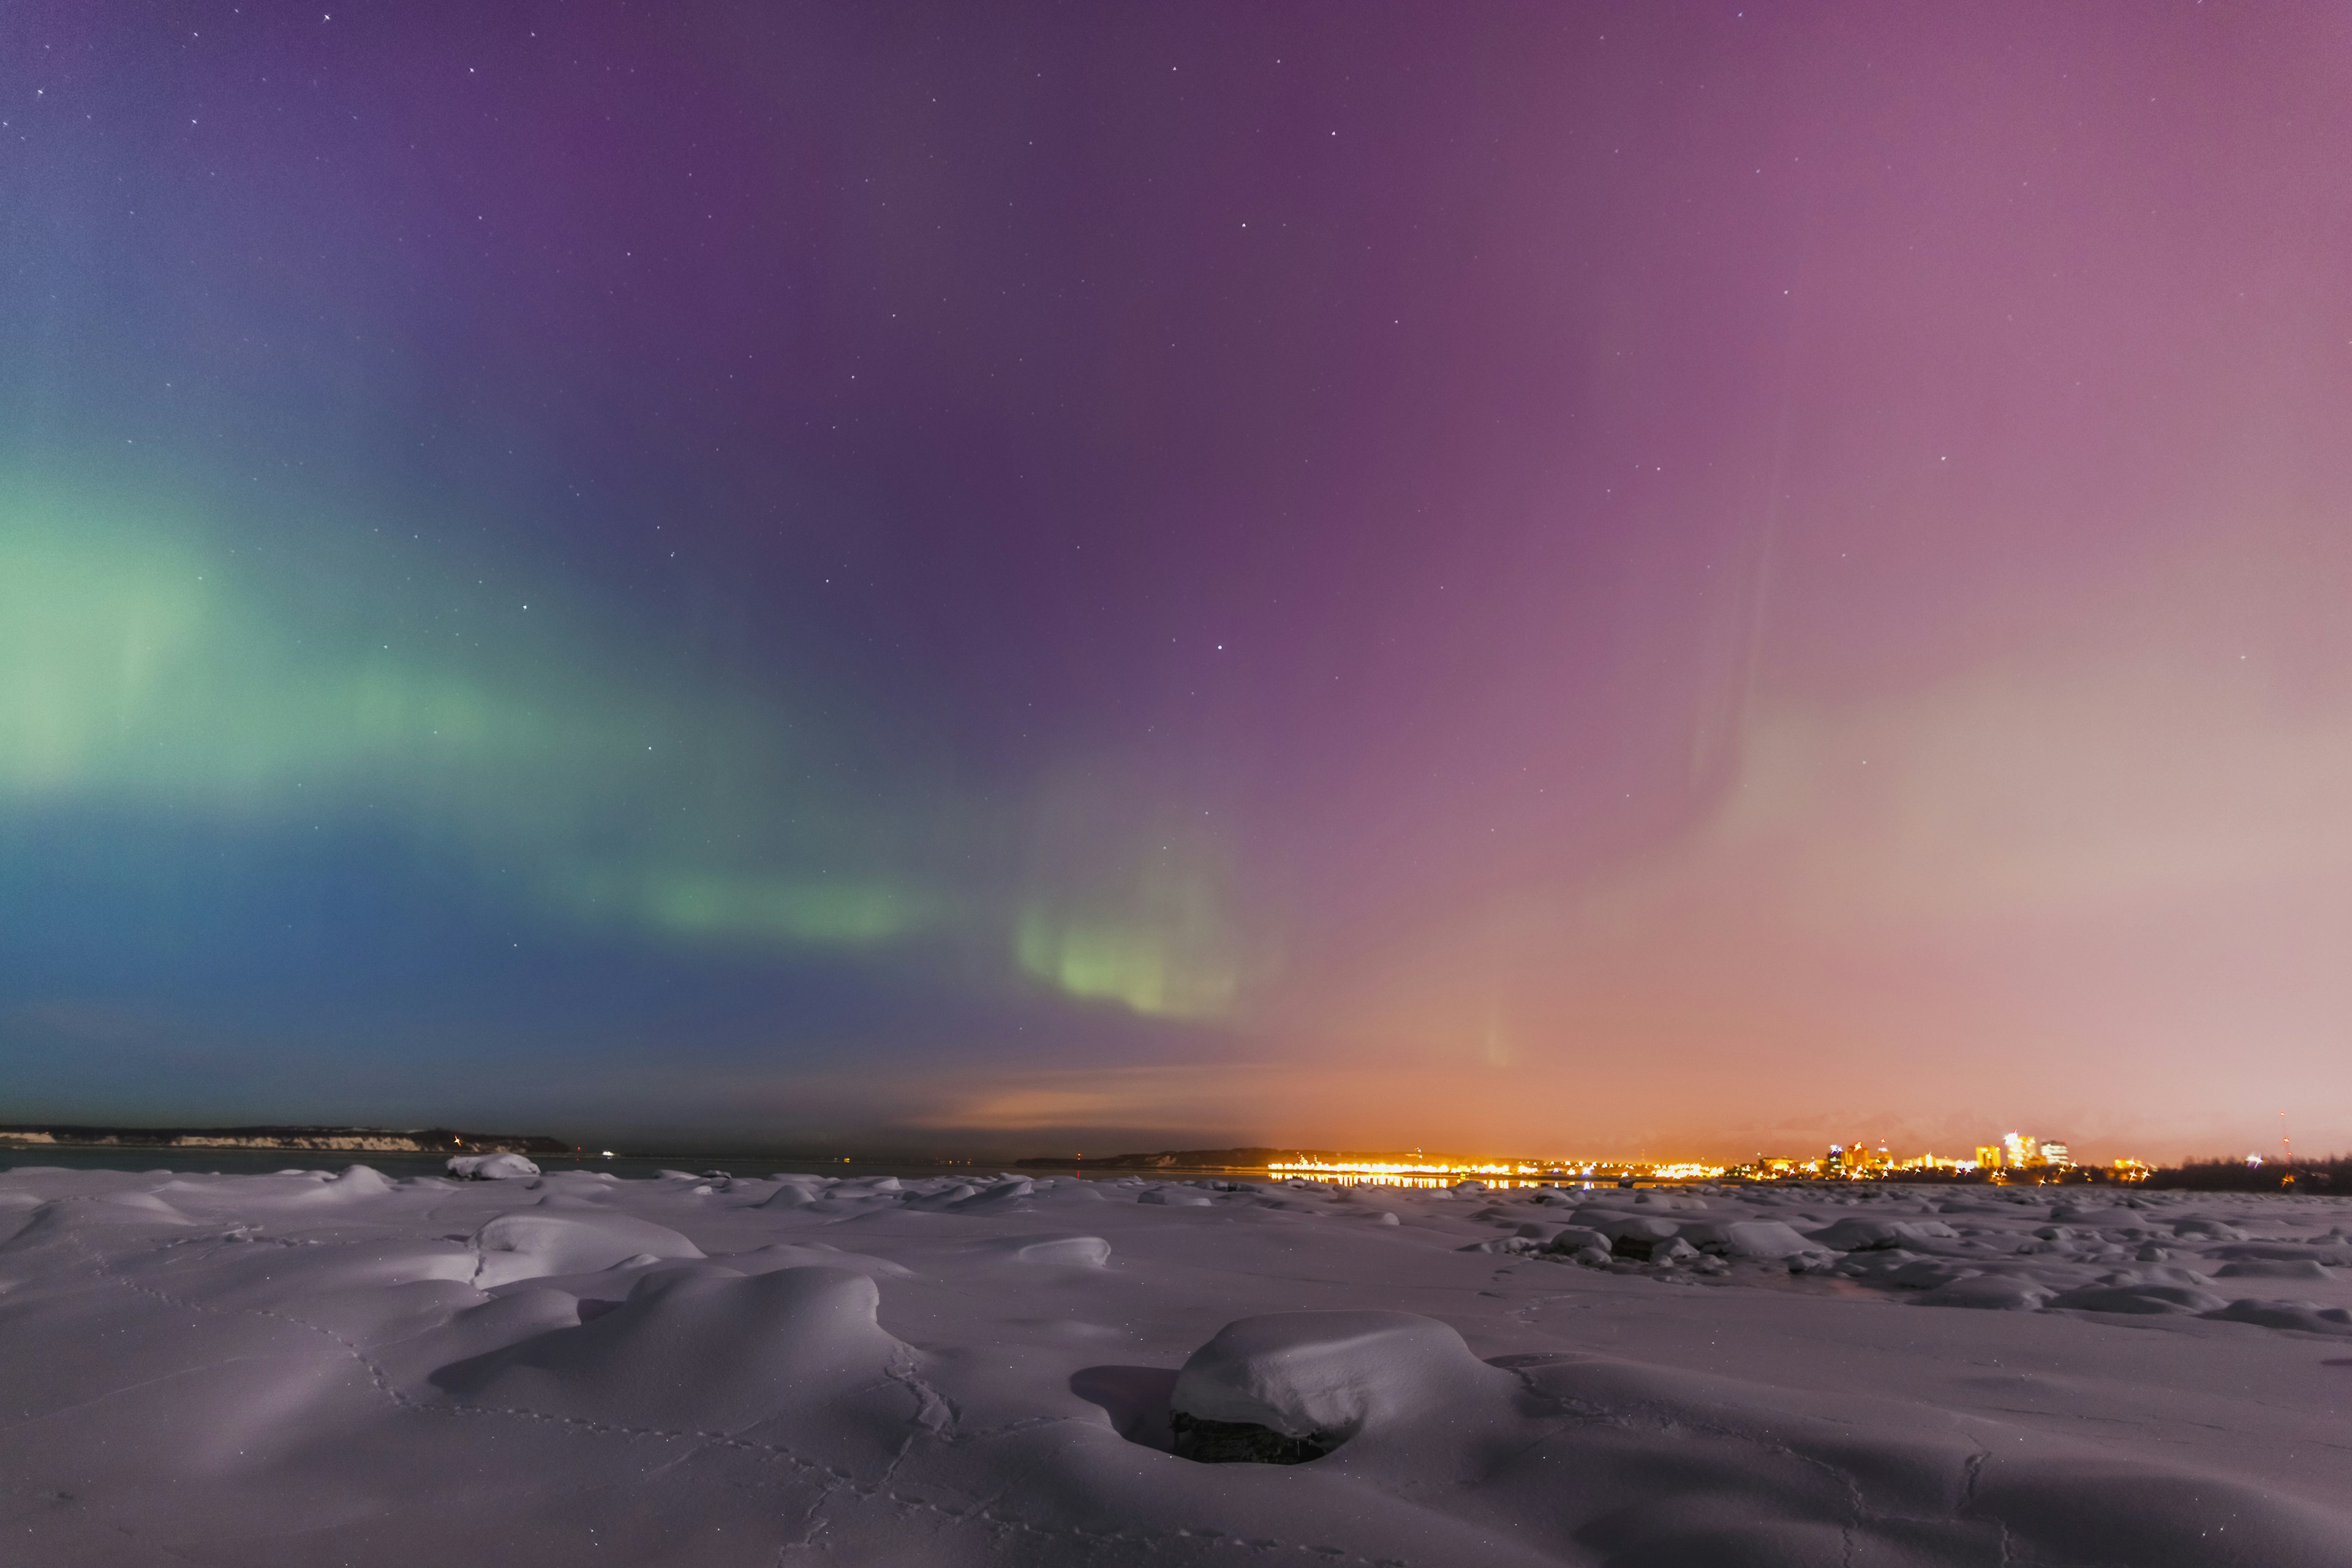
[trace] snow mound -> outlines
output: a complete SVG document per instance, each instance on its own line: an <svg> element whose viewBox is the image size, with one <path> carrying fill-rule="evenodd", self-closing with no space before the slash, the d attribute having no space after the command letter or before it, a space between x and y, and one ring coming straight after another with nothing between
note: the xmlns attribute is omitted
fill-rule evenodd
<svg viewBox="0 0 2352 1568"><path fill-rule="evenodd" d="M1676 1222L1648 1215L1633 1214L1622 1210L1597 1205L1588 1205L1575 1210L1572 1218L1575 1224L1600 1233L1613 1243L1630 1237L1647 1241L1666 1239L1676 1235L1679 1227Z"/></svg>
<svg viewBox="0 0 2352 1568"><path fill-rule="evenodd" d="M535 1163L519 1154L498 1153L486 1155L453 1156L447 1161L446 1168L450 1174L467 1180L501 1180L540 1176L541 1171Z"/></svg>
<svg viewBox="0 0 2352 1568"><path fill-rule="evenodd" d="M469 1405L525 1409L570 1418L614 1419L671 1430L730 1433L792 1413L807 1411L888 1382L893 1367L911 1364L913 1353L877 1325L877 1288L866 1275L841 1268L808 1266L744 1278L699 1268L666 1270L645 1276L618 1306L576 1326L559 1328L432 1373L431 1384Z"/></svg>
<svg viewBox="0 0 2352 1568"><path fill-rule="evenodd" d="M914 1271L890 1259L848 1251L823 1242L800 1244L773 1243L743 1252L726 1254L715 1260L741 1274L766 1273L783 1268L819 1266L851 1269L876 1279L915 1278Z"/></svg>
<svg viewBox="0 0 2352 1568"><path fill-rule="evenodd" d="M320 1172L284 1172L272 1176L247 1178L245 1186L228 1190L216 1184L178 1179L163 1183L152 1194L189 1209L217 1211L224 1197L233 1192L239 1209L248 1214L262 1211L311 1211L367 1205L398 1191L397 1184L369 1166L352 1165L331 1176Z"/></svg>
<svg viewBox="0 0 2352 1568"><path fill-rule="evenodd" d="M1212 1206L1215 1201L1206 1194L1180 1187L1150 1187L1139 1194L1136 1201L1139 1204L1170 1206Z"/></svg>
<svg viewBox="0 0 2352 1568"><path fill-rule="evenodd" d="M1612 1239L1601 1232L1587 1226L1571 1225L1560 1227L1543 1247L1542 1250L1551 1253L1572 1254L1588 1247L1609 1251Z"/></svg>
<svg viewBox="0 0 2352 1568"><path fill-rule="evenodd" d="M2218 1278L2284 1279L2325 1281L2334 1277L2327 1267L2315 1259L2305 1258L2295 1260L2275 1259L2248 1259L2227 1262L2216 1271Z"/></svg>
<svg viewBox="0 0 2352 1568"><path fill-rule="evenodd" d="M1921 1241L1958 1239L1958 1234L1949 1225L1938 1220L1894 1221L1856 1216L1842 1219L1811 1236L1815 1247L1851 1251L1893 1247Z"/></svg>
<svg viewBox="0 0 2352 1568"><path fill-rule="evenodd" d="M2042 1549L2025 1561L2155 1565L2175 1568L2319 1568L2347 1562L2348 1541L2342 1521L2252 1484L2210 1474L2188 1474L2107 1460L2050 1458L2032 1466L1988 1465L1975 1489L1974 1510L2000 1518L2009 1532Z"/></svg>
<svg viewBox="0 0 2352 1568"><path fill-rule="evenodd" d="M792 1209L804 1207L824 1196L826 1190L824 1179L781 1177L778 1189L756 1206L766 1209Z"/></svg>
<svg viewBox="0 0 2352 1568"><path fill-rule="evenodd" d="M11 1251L37 1247L58 1237L89 1231L102 1232L123 1225L186 1227L198 1223L173 1205L149 1193L121 1192L58 1199L41 1204L27 1214L24 1223L0 1248Z"/></svg>
<svg viewBox="0 0 2352 1568"><path fill-rule="evenodd" d="M703 1252L685 1236L657 1224L622 1214L566 1212L551 1213L542 1209L507 1214L487 1223L472 1239L481 1259L473 1282L482 1290L524 1279L599 1271L642 1254L663 1259L703 1258Z"/></svg>
<svg viewBox="0 0 2352 1568"><path fill-rule="evenodd" d="M1821 1244L1804 1237L1784 1222L1776 1220L1743 1220L1725 1222L1704 1221L1685 1225L1678 1235L1701 1251L1728 1257L1764 1259L1781 1259L1822 1251Z"/></svg>
<svg viewBox="0 0 2352 1568"><path fill-rule="evenodd" d="M2078 1289L2060 1294L2045 1304L2051 1309L2145 1315L2206 1312L2223 1307L2221 1298L2191 1287L2158 1284L2131 1284Z"/></svg>
<svg viewBox="0 0 2352 1568"><path fill-rule="evenodd" d="M187 1225L196 1223L179 1208L151 1193L126 1192L107 1194L88 1200L96 1213L103 1213L108 1219L131 1219L142 1223L173 1225Z"/></svg>
<svg viewBox="0 0 2352 1568"><path fill-rule="evenodd" d="M2209 1319L2264 1327L2336 1335L2352 1335L2352 1310L2342 1307L2323 1307L2306 1300L2268 1300L2249 1298L2238 1300L2202 1314Z"/></svg>
<svg viewBox="0 0 2352 1568"><path fill-rule="evenodd" d="M1912 1299L1914 1305L2011 1310L2036 1310L2055 1293L2050 1287L2021 1277L1988 1273L1969 1275L1936 1287Z"/></svg>
<svg viewBox="0 0 2352 1568"><path fill-rule="evenodd" d="M2352 1267L2352 1247L2340 1243L2316 1245L2288 1243L2242 1242L2223 1245L2213 1249L2211 1256L2234 1260L2315 1261L2336 1267Z"/></svg>
<svg viewBox="0 0 2352 1568"><path fill-rule="evenodd" d="M2237 1242L2246 1239L2245 1233L2235 1225L2210 1217L2191 1215L2179 1219L2172 1224L2175 1234L2183 1237L2202 1237L2213 1240Z"/></svg>
<svg viewBox="0 0 2352 1568"><path fill-rule="evenodd" d="M908 1200L907 1206L920 1212L939 1212L950 1209L965 1200L977 1196L980 1189L969 1183L958 1181L925 1192Z"/></svg>
<svg viewBox="0 0 2352 1568"><path fill-rule="evenodd" d="M1200 1420L1262 1426L1287 1437L1344 1440L1376 1424L1404 1422L1439 1411L1463 1396L1509 1385L1516 1380L1476 1360L1455 1330L1433 1319L1397 1310L1288 1312L1242 1319L1228 1324L1184 1363L1171 1398L1173 1411Z"/></svg>
<svg viewBox="0 0 2352 1568"><path fill-rule="evenodd" d="M995 1209L1014 1207L1040 1190L1040 1184L1025 1178L1012 1177L1001 1179L992 1184L984 1185L973 1195L961 1201L957 1207L965 1212L988 1212Z"/></svg>
<svg viewBox="0 0 2352 1568"><path fill-rule="evenodd" d="M1002 1252L1026 1263L1101 1268L1108 1262L1112 1248L1105 1238L1090 1236L1031 1236L1003 1237L988 1244L991 1250Z"/></svg>
<svg viewBox="0 0 2352 1568"><path fill-rule="evenodd" d="M1505 1460L1502 1472L1543 1493L1547 1510L1583 1551L1552 1562L1793 1568L1844 1563L1935 1568L2001 1563L2176 1568L2334 1568L2352 1537L2342 1516L2241 1479L2107 1458L2025 1427L1977 1419L1962 1422L1855 1391L1835 1399L1668 1368L1587 1358L1526 1357L1528 1388L1575 1418Z"/></svg>
<svg viewBox="0 0 2352 1568"><path fill-rule="evenodd" d="M838 1197L869 1197L899 1194L903 1189L903 1184L895 1176L845 1179L831 1184L830 1194Z"/></svg>

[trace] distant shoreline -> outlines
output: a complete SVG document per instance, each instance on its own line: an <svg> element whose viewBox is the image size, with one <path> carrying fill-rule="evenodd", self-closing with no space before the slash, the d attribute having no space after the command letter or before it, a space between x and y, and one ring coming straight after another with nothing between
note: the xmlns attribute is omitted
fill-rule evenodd
<svg viewBox="0 0 2352 1568"><path fill-rule="evenodd" d="M219 1128L136 1128L64 1124L0 1126L0 1152L34 1149L239 1150L325 1152L440 1154L502 1152L552 1155L575 1153L573 1146L549 1136L475 1133L438 1128L413 1130L333 1126L266 1126Z"/></svg>

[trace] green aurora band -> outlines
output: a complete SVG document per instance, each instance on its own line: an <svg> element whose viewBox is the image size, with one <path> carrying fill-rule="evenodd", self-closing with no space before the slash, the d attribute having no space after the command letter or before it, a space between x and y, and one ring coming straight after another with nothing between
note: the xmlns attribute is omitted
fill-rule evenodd
<svg viewBox="0 0 2352 1568"><path fill-rule="evenodd" d="M814 704L728 679L593 601L509 588L533 574L509 562L466 572L393 529L262 550L146 500L18 476L8 481L0 525L0 808L17 814L68 803L304 831L363 821L447 852L551 920L639 931L673 942L867 951L933 938L1076 998L1156 1016L1210 1018L1234 1007L1244 979L1221 856L1199 841L1174 846L1096 797L1073 813L1041 810L1024 835L888 765L877 738L813 719Z"/></svg>

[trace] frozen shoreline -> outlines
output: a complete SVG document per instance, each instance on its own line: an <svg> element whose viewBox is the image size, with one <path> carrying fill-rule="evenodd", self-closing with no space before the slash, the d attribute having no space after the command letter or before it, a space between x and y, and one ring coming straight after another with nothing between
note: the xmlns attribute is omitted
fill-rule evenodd
<svg viewBox="0 0 2352 1568"><path fill-rule="evenodd" d="M423 1556L519 1563L2327 1563L2352 1562L2352 1201L2205 1194L1921 1187L1496 1194L975 1176L620 1181L593 1171L471 1183L350 1172L214 1176L29 1168L0 1173L0 1455L12 1559L47 1563L409 1563ZM1306 1465L1198 1464L1166 1452L1179 1368L1237 1319L1341 1313L1243 1333L1189 1375L1215 1410L1331 1425L1337 1447Z"/></svg>

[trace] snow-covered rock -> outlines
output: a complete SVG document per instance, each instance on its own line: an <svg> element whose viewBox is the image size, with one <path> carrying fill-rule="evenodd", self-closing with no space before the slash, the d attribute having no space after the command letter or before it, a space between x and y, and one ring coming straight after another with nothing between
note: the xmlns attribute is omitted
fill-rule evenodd
<svg viewBox="0 0 2352 1568"><path fill-rule="evenodd" d="M1186 1361L1174 1384L1171 1407L1178 1412L1209 1421L1255 1425L1291 1437L1326 1436L1345 1439L1377 1423L1401 1422L1436 1414L1462 1396L1508 1390L1511 1378L1476 1360L1455 1330L1433 1319L1395 1310L1290 1312L1247 1318L1230 1323Z"/></svg>

